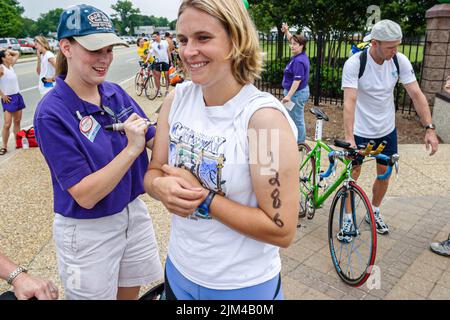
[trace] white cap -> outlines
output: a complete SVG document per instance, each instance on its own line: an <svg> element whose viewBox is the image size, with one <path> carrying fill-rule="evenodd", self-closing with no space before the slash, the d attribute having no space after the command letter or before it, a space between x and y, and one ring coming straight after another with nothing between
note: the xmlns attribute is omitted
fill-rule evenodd
<svg viewBox="0 0 450 320"><path fill-rule="evenodd" d="M382 41L394 41L402 39L402 31L400 25L393 21L386 19L385 20L381 20L374 25L372 29L370 34L364 38L364 41L368 41L372 39Z"/></svg>

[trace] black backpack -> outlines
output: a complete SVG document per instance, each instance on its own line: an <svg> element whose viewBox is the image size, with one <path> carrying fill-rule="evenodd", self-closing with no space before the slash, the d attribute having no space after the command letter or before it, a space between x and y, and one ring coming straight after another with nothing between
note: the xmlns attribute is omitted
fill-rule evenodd
<svg viewBox="0 0 450 320"><path fill-rule="evenodd" d="M363 76L365 69L367 61L367 59L368 49L364 49L366 50L363 50L359 57L360 63L359 73L358 78L359 79ZM397 70L398 76L400 75L400 69L398 61L397 55L394 55L393 60Z"/></svg>

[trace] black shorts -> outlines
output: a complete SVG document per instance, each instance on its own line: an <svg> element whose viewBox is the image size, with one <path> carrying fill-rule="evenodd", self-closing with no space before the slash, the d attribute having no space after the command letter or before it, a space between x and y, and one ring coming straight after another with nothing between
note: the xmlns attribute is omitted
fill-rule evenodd
<svg viewBox="0 0 450 320"><path fill-rule="evenodd" d="M164 62L159 62L154 64L154 68L153 70L160 72L162 72L169 71L170 67L168 63Z"/></svg>
<svg viewBox="0 0 450 320"><path fill-rule="evenodd" d="M398 153L397 131L395 128L392 132L385 136L380 138L366 138L354 135L356 145L358 146L363 144L367 144L371 140L375 141L375 145L373 148L374 151L383 140L387 142L387 143L381 154L388 156ZM387 166L388 164L387 162L381 159L376 159L377 163L383 165ZM354 160L352 165L358 165L362 164L362 161Z"/></svg>

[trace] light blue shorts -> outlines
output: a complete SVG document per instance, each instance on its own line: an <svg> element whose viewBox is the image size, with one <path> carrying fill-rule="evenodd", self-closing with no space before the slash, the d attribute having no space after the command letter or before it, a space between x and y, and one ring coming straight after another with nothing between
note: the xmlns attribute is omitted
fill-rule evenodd
<svg viewBox="0 0 450 320"><path fill-rule="evenodd" d="M217 290L204 287L197 284L189 280L180 273L167 256L165 270L165 294L167 300L283 300L283 297L281 281L281 275L279 274L273 278L263 283L245 288L230 290Z"/></svg>

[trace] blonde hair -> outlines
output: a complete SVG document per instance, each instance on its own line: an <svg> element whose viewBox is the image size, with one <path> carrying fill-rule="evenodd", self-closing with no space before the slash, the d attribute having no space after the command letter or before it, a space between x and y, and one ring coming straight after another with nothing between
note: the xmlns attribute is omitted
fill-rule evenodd
<svg viewBox="0 0 450 320"><path fill-rule="evenodd" d="M68 69L68 64L66 56L63 54L62 50L59 50L58 54L57 52L55 71L55 75L58 76L63 75L67 75ZM76 41L72 38L74 37L68 37L70 38L66 38L71 42L69 43L73 43Z"/></svg>
<svg viewBox="0 0 450 320"><path fill-rule="evenodd" d="M232 73L236 80L242 85L252 83L260 75L262 68L262 53L260 49L256 29L246 9L242 0L183 0L178 12L178 18L188 8L193 8L205 12L218 20L224 27L229 36L232 45L232 49L226 59L231 59Z"/></svg>
<svg viewBox="0 0 450 320"><path fill-rule="evenodd" d="M46 50L51 51L51 49L47 39L43 36L36 36L34 39L35 42L37 42L46 49Z"/></svg>

